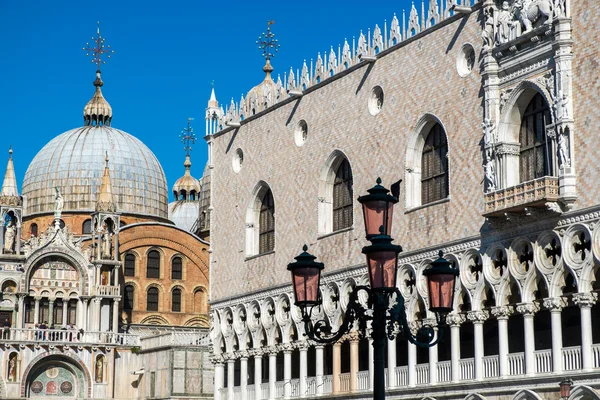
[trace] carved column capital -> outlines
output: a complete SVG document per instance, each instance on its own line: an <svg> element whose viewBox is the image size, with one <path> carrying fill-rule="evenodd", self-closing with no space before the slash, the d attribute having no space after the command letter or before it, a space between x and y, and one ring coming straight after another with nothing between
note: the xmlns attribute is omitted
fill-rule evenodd
<svg viewBox="0 0 600 400"><path fill-rule="evenodd" d="M291 353L293 350L293 345L290 343L283 343L278 346L280 350L284 352L285 353Z"/></svg>
<svg viewBox="0 0 600 400"><path fill-rule="evenodd" d="M297 349L298 349L301 351L307 351L309 347L310 347L308 342L306 341L297 341L295 345Z"/></svg>
<svg viewBox="0 0 600 400"><path fill-rule="evenodd" d="M223 354L213 354L209 356L210 362L213 364L223 364L225 359L224 358Z"/></svg>
<svg viewBox="0 0 600 400"><path fill-rule="evenodd" d="M237 357L237 358L241 359L245 359L246 360L249 358L250 354L248 350L238 350L240 351L236 351L235 353Z"/></svg>
<svg viewBox="0 0 600 400"><path fill-rule="evenodd" d="M491 314L499 320L504 319L508 319L508 317L514 313L514 308L511 306L500 306L496 307L491 308Z"/></svg>
<svg viewBox="0 0 600 400"><path fill-rule="evenodd" d="M455 313L451 313L446 317L446 321L449 326L460 326L466 319L464 315L463 314Z"/></svg>
<svg viewBox="0 0 600 400"><path fill-rule="evenodd" d="M248 351L249 355L256 358L257 357L262 357L263 353L263 350L260 348L250 348L252 349L248 349Z"/></svg>
<svg viewBox="0 0 600 400"><path fill-rule="evenodd" d="M540 308L538 304L534 303L519 303L516 308L517 312L523 315L524 316L533 316Z"/></svg>
<svg viewBox="0 0 600 400"><path fill-rule="evenodd" d="M572 298L574 303L580 307L580 308L584 308L591 307L596 303L598 297L597 293L575 293Z"/></svg>
<svg viewBox="0 0 600 400"><path fill-rule="evenodd" d="M270 356L276 356L279 352L279 348L276 346L272 346L265 349L265 354L267 354Z"/></svg>
<svg viewBox="0 0 600 400"><path fill-rule="evenodd" d="M545 298L543 301L543 306L552 312L554 311L559 312L565 307L567 306L567 300L563 297L553 297L551 298Z"/></svg>
<svg viewBox="0 0 600 400"><path fill-rule="evenodd" d="M483 310L474 310L476 311L471 311L467 313L467 319L473 323L474 324L478 324L483 323L488 319L489 315L489 313Z"/></svg>

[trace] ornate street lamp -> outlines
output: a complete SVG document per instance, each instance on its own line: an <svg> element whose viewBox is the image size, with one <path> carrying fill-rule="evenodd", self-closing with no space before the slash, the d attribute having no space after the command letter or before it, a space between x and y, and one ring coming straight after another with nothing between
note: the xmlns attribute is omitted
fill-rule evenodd
<svg viewBox="0 0 600 400"><path fill-rule="evenodd" d="M567 400L570 396L571 388L573 384L572 380L568 378L564 378L559 384L560 388L560 395L563 400Z"/></svg>
<svg viewBox="0 0 600 400"><path fill-rule="evenodd" d="M349 301L342 324L337 332L332 332L331 326L327 320L312 321L312 310L323 303L319 293L320 277L324 264L316 261L316 257L307 252L308 246L303 246L303 252L287 267L291 272L296 304L301 309L306 334L311 340L321 343L335 343L357 323L360 334L366 336L367 321L371 321L374 356L374 400L385 400L385 343L388 338L403 337L413 344L423 347L431 347L438 343L444 335L442 329L436 338L434 329L430 326L422 326L414 335L410 329L405 312L404 299L396 285L396 273L399 253L403 250L400 246L392 244L393 240L389 235L394 204L398 201L396 197L389 195L378 178L376 187L369 190L369 195L359 197L358 201L363 205L366 233L371 245L363 247L362 251L366 256L366 263L369 274L370 286L357 286L350 294ZM423 273L427 280L430 310L434 313L439 324L444 327L446 314L452 310L455 281L458 271L445 259L441 250L438 258ZM362 290L368 295L368 309L359 302L358 295ZM377 231L372 228L377 222L379 225Z"/></svg>

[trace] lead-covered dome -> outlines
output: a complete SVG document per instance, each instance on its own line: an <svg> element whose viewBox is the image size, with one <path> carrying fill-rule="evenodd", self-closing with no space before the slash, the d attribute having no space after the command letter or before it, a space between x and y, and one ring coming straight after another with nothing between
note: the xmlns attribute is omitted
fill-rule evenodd
<svg viewBox="0 0 600 400"><path fill-rule="evenodd" d="M93 212L101 185L107 154L110 161L111 179L113 191L113 197L119 212L163 217L167 217L168 195L165 174L158 160L149 148L137 138L123 131L107 126L84 126L64 133L51 140L34 158L28 168L23 182L24 210L27 215L54 211L55 195L55 187L58 187L64 199L64 212L75 211Z"/></svg>

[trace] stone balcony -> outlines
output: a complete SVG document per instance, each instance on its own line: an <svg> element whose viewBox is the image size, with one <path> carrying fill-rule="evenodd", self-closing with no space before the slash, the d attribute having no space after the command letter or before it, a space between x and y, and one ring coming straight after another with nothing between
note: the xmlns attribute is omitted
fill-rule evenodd
<svg viewBox="0 0 600 400"><path fill-rule="evenodd" d="M83 346L111 345L114 346L140 346L140 336L121 333L85 331L62 329L28 329L10 328L0 330L0 342L11 343L42 345Z"/></svg>
<svg viewBox="0 0 600 400"><path fill-rule="evenodd" d="M495 217L502 216L506 213L523 212L526 208L547 207L547 203L556 203L559 198L559 182L557 177L546 176L540 178L519 184L515 186L490 192L485 194L485 210L483 214L486 217Z"/></svg>
<svg viewBox="0 0 600 400"><path fill-rule="evenodd" d="M118 286L104 285L100 285L96 287L95 288L95 295L100 296L107 296L116 297L120 296L120 287Z"/></svg>

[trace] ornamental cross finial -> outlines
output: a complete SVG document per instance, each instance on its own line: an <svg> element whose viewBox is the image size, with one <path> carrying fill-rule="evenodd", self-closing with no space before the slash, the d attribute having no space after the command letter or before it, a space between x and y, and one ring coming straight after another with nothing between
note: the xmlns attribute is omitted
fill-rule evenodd
<svg viewBox="0 0 600 400"><path fill-rule="evenodd" d="M102 57L105 53L108 60L114 52L114 50L112 50L110 45L105 45L105 38L101 36L100 31L100 23L98 20L97 31L97 38L91 37L93 48L90 43L86 43L86 46L82 48L86 52L86 56L92 56L92 63L96 64L97 70L100 70L100 64L106 64L106 60L103 60Z"/></svg>
<svg viewBox="0 0 600 400"><path fill-rule="evenodd" d="M187 127L182 130L180 134L181 142L185 144L184 149L186 152L186 156L189 156L192 149L191 145L196 143L196 136L191 126L191 122L195 118L188 118Z"/></svg>
<svg viewBox="0 0 600 400"><path fill-rule="evenodd" d="M270 31L270 26L276 22L273 20L269 20L268 23L267 33L263 32L256 42L260 50L262 50L262 55L267 61L274 57L275 53L279 50L280 46L277 39L275 39L275 35Z"/></svg>

